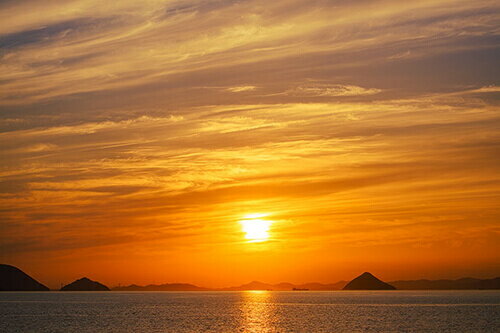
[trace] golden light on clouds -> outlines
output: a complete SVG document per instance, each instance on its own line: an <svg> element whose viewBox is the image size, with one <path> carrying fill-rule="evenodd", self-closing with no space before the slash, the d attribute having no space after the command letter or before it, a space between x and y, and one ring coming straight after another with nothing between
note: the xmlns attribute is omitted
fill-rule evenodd
<svg viewBox="0 0 500 333"><path fill-rule="evenodd" d="M344 280L362 271L376 270L389 279L416 278L491 277L500 271L500 209L500 139L498 22L500 4L492 0L374 1L280 0L170 0L122 1L73 0L67 1L0 1L0 261L19 265L56 288L60 280L84 273L110 285L132 283L184 281L208 286L237 284L250 280L303 282Z"/></svg>

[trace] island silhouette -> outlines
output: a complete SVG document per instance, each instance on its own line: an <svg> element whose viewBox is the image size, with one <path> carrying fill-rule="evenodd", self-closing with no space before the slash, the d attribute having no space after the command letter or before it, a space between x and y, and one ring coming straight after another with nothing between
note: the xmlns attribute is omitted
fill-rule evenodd
<svg viewBox="0 0 500 333"><path fill-rule="evenodd" d="M395 290L397 289L393 286L380 280L370 273L369 272L365 272L354 279L344 286L343 290Z"/></svg>
<svg viewBox="0 0 500 333"><path fill-rule="evenodd" d="M0 291L47 291L50 289L34 279L22 271L18 268L13 266L4 264L0 264Z"/></svg>
<svg viewBox="0 0 500 333"><path fill-rule="evenodd" d="M139 286L134 284L129 286L117 287L113 288L113 290L118 291L208 291L213 290L209 288L199 287L191 284L183 283L167 283L159 285L152 284L145 286Z"/></svg>
<svg viewBox="0 0 500 333"><path fill-rule="evenodd" d="M455 280L401 280L386 282L381 281L368 271L348 282L344 281L328 284L314 282L302 284L294 284L286 282L275 284L270 284L258 281L253 281L243 285L221 288L206 288L187 283L152 284L144 286L134 284L127 286L119 286L110 289L116 291L234 291L257 290L284 291L307 291L362 290L472 290L484 289L495 290L500 289L500 277L489 279L463 278ZM16 267L0 263L0 291L48 291L48 288ZM101 283L87 278L81 278L61 288L60 291L110 291L108 287Z"/></svg>
<svg viewBox="0 0 500 333"><path fill-rule="evenodd" d="M59 290L63 291L110 291L110 289L106 286L96 281L91 280L85 277L80 279L79 279L67 285L66 285Z"/></svg>

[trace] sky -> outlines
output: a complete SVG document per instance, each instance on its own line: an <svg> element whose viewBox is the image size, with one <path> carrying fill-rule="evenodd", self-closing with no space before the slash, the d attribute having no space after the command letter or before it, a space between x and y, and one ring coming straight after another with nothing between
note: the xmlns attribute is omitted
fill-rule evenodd
<svg viewBox="0 0 500 333"><path fill-rule="evenodd" d="M0 9L0 262L15 265L54 289L84 275L109 285L187 282L210 287L236 285L253 280L296 283L346 281L367 270L385 280L428 278L491 277L500 275L500 65L500 6L497 1L426 0L416 1L382 0L172 0L114 1L82 0L23 1L3 0ZM247 227L260 224L264 227L253 240Z"/></svg>

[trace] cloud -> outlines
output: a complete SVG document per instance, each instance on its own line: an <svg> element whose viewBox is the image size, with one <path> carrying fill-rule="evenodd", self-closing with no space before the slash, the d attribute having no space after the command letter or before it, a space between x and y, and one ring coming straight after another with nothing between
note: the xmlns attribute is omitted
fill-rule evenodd
<svg viewBox="0 0 500 333"><path fill-rule="evenodd" d="M252 86L249 85L245 86L238 86L226 88L228 89L226 90L234 93L242 92L253 91L258 88L256 86Z"/></svg>
<svg viewBox="0 0 500 333"><path fill-rule="evenodd" d="M459 92L459 94L465 94L484 93L496 93L500 92L500 87L495 85L489 85L491 86L486 86L475 89L469 90L463 92Z"/></svg>
<svg viewBox="0 0 500 333"><path fill-rule="evenodd" d="M236 223L243 213L269 212L283 223L277 223L273 252L286 255L291 247L304 251L339 252L353 245L370 249L362 254L386 250L379 258L410 250L424 240L431 248L452 236L469 245L469 237L452 233L459 229L474 232L479 242L463 253L499 253L491 240L498 221L499 148L497 20L498 4L494 1L325 1L286 0L212 1L122 1L73 0L67 1L0 1L0 161L0 237L0 257L33 263L37 257L29 251L50 251L46 258L54 264L60 258L90 265L102 259L90 260L92 249L122 254L130 250L130 262L141 262L139 256L172 262L180 257L210 261L201 254L221 250L214 256L227 266L231 258L224 251L230 246L235 257L244 259ZM457 252L444 246L439 252L453 259ZM337 267L334 262L316 263L317 267ZM345 259L355 262L354 254Z"/></svg>
<svg viewBox="0 0 500 333"><path fill-rule="evenodd" d="M278 60L284 65L292 57L310 58L325 55L328 60L339 56L338 67L367 65L386 60L392 55L408 52L418 58L459 51L487 49L495 42L485 38L495 32L493 3L486 1L473 2L451 1L424 2L405 4L395 1L386 1L374 11L370 6L342 4L336 7L325 2L319 7L303 1L294 0L295 10L287 3L280 1L262 8L260 0L244 2L220 1L204 5L201 1L145 1L140 7L131 0L104 6L92 0L73 0L66 3L52 3L44 7L35 2L5 4L3 10L5 20L0 26L2 45L1 86L0 105L24 105L77 94L126 89L169 80L172 76L187 75L209 69L220 69L232 66L243 66L244 72L254 73L260 62ZM344 87L304 87L306 94L347 95L362 93L354 88ZM331 68L332 64L325 59L314 67ZM232 87L243 87L242 82L233 82ZM357 59L360 52L371 55Z"/></svg>
<svg viewBox="0 0 500 333"><path fill-rule="evenodd" d="M380 93L383 90L375 88L365 88L357 86L351 85L346 85L336 84L332 85L324 84L314 84L310 85L300 86L287 91L286 93L293 96L316 97L340 97L361 96L372 95Z"/></svg>

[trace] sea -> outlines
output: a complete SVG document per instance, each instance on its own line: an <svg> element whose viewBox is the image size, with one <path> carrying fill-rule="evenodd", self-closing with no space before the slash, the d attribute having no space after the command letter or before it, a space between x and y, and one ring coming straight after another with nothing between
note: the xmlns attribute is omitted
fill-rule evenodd
<svg viewBox="0 0 500 333"><path fill-rule="evenodd" d="M326 291L322 292L310 291L244 291L238 292L0 292L0 332L65 332L177 332L392 332L500 332L500 291Z"/></svg>

